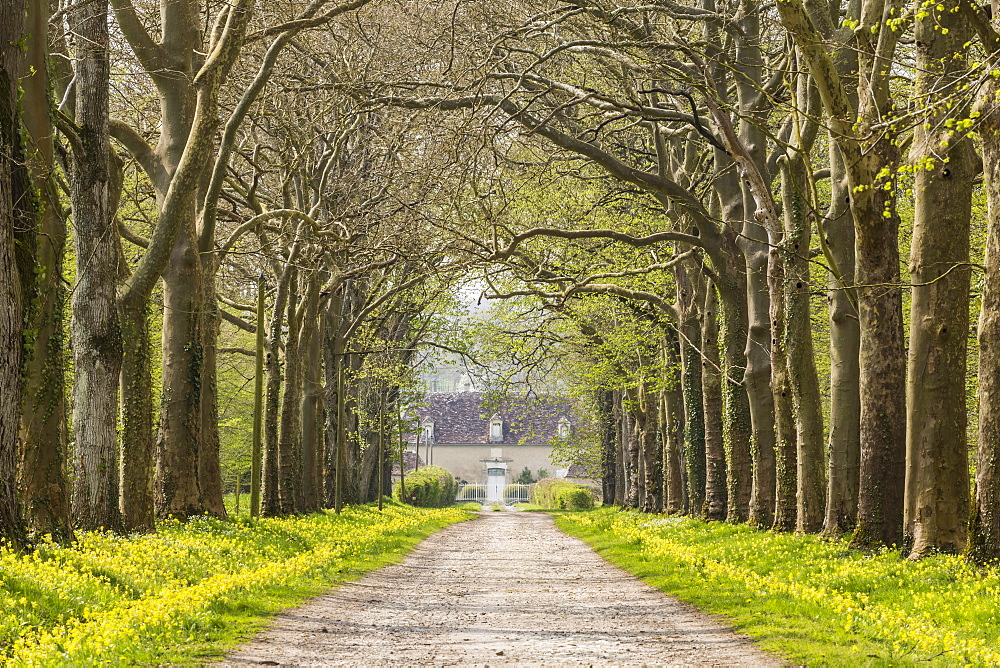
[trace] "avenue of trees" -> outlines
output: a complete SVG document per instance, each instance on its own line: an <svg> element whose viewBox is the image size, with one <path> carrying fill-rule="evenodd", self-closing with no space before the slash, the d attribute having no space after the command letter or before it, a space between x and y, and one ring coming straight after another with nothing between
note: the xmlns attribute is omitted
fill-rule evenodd
<svg viewBox="0 0 1000 668"><path fill-rule="evenodd" d="M550 389L554 379L589 405L596 433L586 459L599 470L607 503L791 531L849 537L856 547L897 546L912 559L938 552L964 553L979 563L1000 559L1000 8L962 0L777 0L575 0L509 3L385 0L258 2L250 0L10 0L0 12L0 536L18 545L44 533L66 541L76 528L152 532L157 517L224 516L220 417L228 405L252 406L250 486L253 509L276 516L380 498L407 428L399 419L418 392L414 376L428 348L443 348ZM504 314L463 338L452 331L457 288L472 285Z"/></svg>

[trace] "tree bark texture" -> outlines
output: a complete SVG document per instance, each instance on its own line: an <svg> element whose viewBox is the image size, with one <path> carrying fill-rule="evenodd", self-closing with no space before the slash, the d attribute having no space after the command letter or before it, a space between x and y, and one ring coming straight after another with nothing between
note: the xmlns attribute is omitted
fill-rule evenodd
<svg viewBox="0 0 1000 668"><path fill-rule="evenodd" d="M715 280L721 308L721 333L723 362L723 442L726 456L727 522L744 522L748 518L752 491L752 449L753 433L750 402L744 382L746 366L747 321L746 274L735 269L745 264L732 229L727 227L722 236L722 244L729 269L717 271Z"/></svg>
<svg viewBox="0 0 1000 668"><path fill-rule="evenodd" d="M300 347L304 360L303 392L300 411L302 430L302 480L301 485L303 510L307 512L318 510L321 506L323 455L322 368L322 362L318 307L319 307L319 284L314 280L308 297L309 301L304 319L302 340ZM387 437L385 443L391 442Z"/></svg>
<svg viewBox="0 0 1000 668"><path fill-rule="evenodd" d="M616 460L615 479L615 489L614 506L625 507L628 462L626 460L625 451L627 438L626 433L626 422L622 405L622 392L617 390L613 392L614 397L615 443Z"/></svg>
<svg viewBox="0 0 1000 668"><path fill-rule="evenodd" d="M213 253L201 254L204 295L202 334L202 345L203 355L201 397L201 445L198 452L198 474L204 512L218 518L227 518L227 513L223 500L223 483L221 470L217 370L218 342L221 322L216 292L217 256Z"/></svg>
<svg viewBox="0 0 1000 668"><path fill-rule="evenodd" d="M701 309L704 303L704 296L698 288L699 277L693 282L686 271L682 269L676 272L680 310L680 324L678 328L681 349L684 402L684 423L685 427L684 450L688 501L688 512L694 516L700 516L704 511L706 472L705 447L705 422L702 380L701 335Z"/></svg>
<svg viewBox="0 0 1000 668"><path fill-rule="evenodd" d="M723 401L720 360L718 342L718 305L715 286L708 283L705 293L702 327L702 358L701 363L704 419L705 423L705 442L706 482L703 515L710 520L723 520L727 518L728 506L726 479L726 455L723 440Z"/></svg>
<svg viewBox="0 0 1000 668"><path fill-rule="evenodd" d="M861 332L860 353L860 389L861 405L860 428L861 456L858 519L852 544L859 547L900 544L902 525L905 465L905 354L899 269L898 237L899 217L894 204L894 178L889 176L890 191L881 178L865 185L875 191L866 197L853 197L859 201L854 209L857 238L857 273ZM873 149L894 172L898 160L893 155L898 151L885 140ZM852 185L853 191L862 184Z"/></svg>
<svg viewBox="0 0 1000 668"><path fill-rule="evenodd" d="M125 529L129 532L152 532L155 528L155 466L153 434L153 396L151 366L151 345L149 327L149 304L146 299L136 300L122 300L119 305L123 337L123 354L120 384L121 395L122 429L121 508Z"/></svg>
<svg viewBox="0 0 1000 668"><path fill-rule="evenodd" d="M982 300L977 334L979 349L978 376L979 408L979 426L976 458L975 497L969 526L968 555L973 561L982 564L1000 560L1000 82L992 77L980 92L977 107L982 119L979 128L982 144L988 214L986 249L982 282Z"/></svg>
<svg viewBox="0 0 1000 668"><path fill-rule="evenodd" d="M663 477L661 456L662 449L659 445L657 436L659 428L657 403L658 395L645 383L640 385L637 398L639 409L636 413L642 463L642 489L641 510L648 513L660 512L662 508L662 481Z"/></svg>
<svg viewBox="0 0 1000 668"><path fill-rule="evenodd" d="M747 265L748 336L746 342L745 356L747 361L744 383L749 399L753 432L752 451L753 475L749 520L757 526L768 527L772 524L775 498L776 474L775 468L776 420L774 397L771 388L771 333L767 278L767 266L768 256L765 232L759 224L748 222L744 227L746 241L743 249Z"/></svg>
<svg viewBox="0 0 1000 668"><path fill-rule="evenodd" d="M594 400L598 423L601 454L602 499L609 505L615 501L615 474L616 468L615 445L615 420L613 402L614 402L613 393L609 388L599 387L595 390Z"/></svg>
<svg viewBox="0 0 1000 668"><path fill-rule="evenodd" d="M831 202L821 229L831 264L837 268L837 275L831 272L828 277L828 302L830 329L830 412L826 504L823 536L838 537L853 531L856 522L859 485L860 455L860 422L859 365L860 325L856 307L857 297L853 287L855 260L854 225L849 204L850 192L843 162L838 149L832 142L829 150L831 169Z"/></svg>
<svg viewBox="0 0 1000 668"><path fill-rule="evenodd" d="M281 404L278 447L279 481L278 480L279 502L282 515L296 513L300 478L300 461L298 447L301 425L302 367L299 346L299 329L301 325L298 315L298 269L291 268L286 319L288 334L285 344L285 376Z"/></svg>
<svg viewBox="0 0 1000 668"><path fill-rule="evenodd" d="M265 363L266 370L265 395L262 514L266 516L278 516L281 511L279 492L280 469L278 452L279 444L278 428L280 415L279 411L282 380L282 367L280 357L282 330L288 299L289 284L284 276L280 276L269 329L268 345Z"/></svg>
<svg viewBox="0 0 1000 668"><path fill-rule="evenodd" d="M60 543L73 540L70 504L70 487L67 475L67 433L64 360L65 338L63 319L67 296L61 277L67 231L60 211L59 196L53 176L54 149L48 69L48 3L31 1L28 5L25 32L27 44L27 70L22 80L22 122L31 143L25 152L34 190L38 193L37 234L34 246L37 269L37 286L30 330L35 332L31 356L26 369L24 404L21 413L21 451L18 476L27 524L31 534L49 536Z"/></svg>
<svg viewBox="0 0 1000 668"><path fill-rule="evenodd" d="M17 230L26 221L20 220L29 186L24 164L20 138L19 115L17 110L18 80L22 69L24 54L20 42L24 27L25 2L16 0L0 4L0 539L20 548L25 543L25 529L17 487L18 432L22 385L24 296L15 256L15 238Z"/></svg>
<svg viewBox="0 0 1000 668"><path fill-rule="evenodd" d="M743 522L749 517L753 478L754 411L745 381L747 368L747 350L749 327L747 262L739 241L745 212L742 188L731 159L725 152L716 149L714 182L718 201L718 215L724 222L718 234L719 256L712 259L721 313L720 324L724 365L723 386L723 443L726 450L727 521ZM723 79L720 72L716 76L717 82Z"/></svg>
<svg viewBox="0 0 1000 668"><path fill-rule="evenodd" d="M807 166L800 152L790 152L782 168L782 197L785 234L786 272L784 296L786 317L785 348L787 355L788 376L795 412L796 452L795 531L802 533L816 533L823 527L825 491L822 408L812 340L810 297L810 270L809 255L812 221Z"/></svg>
<svg viewBox="0 0 1000 668"><path fill-rule="evenodd" d="M110 146L108 107L109 66L107 2L80 2L71 11L70 28L74 36L76 91L76 125L77 143L73 148L71 182L77 278L73 293L71 331L74 356L74 457L75 461L73 507L78 528L121 530L121 516L119 503L118 388L122 357L121 328L117 304L118 246L111 205Z"/></svg>
<svg viewBox="0 0 1000 668"><path fill-rule="evenodd" d="M969 503L969 482L966 399L965 392L970 283L969 250L973 181L980 168L971 140L946 128L947 120L959 121L968 116L968 105L945 106L936 103L955 90L968 71L963 45L971 35L956 0L945 0L923 18L916 18L916 96L928 106L915 130L910 162L916 163L914 224L909 271L912 288L907 389L906 469L903 552L916 559L936 552L959 553L965 549Z"/></svg>

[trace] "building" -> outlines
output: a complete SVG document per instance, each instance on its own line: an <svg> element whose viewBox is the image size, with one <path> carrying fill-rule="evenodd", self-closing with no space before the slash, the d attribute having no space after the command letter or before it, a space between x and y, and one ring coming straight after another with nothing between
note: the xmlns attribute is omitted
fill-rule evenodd
<svg viewBox="0 0 1000 668"><path fill-rule="evenodd" d="M579 421L570 403L562 399L505 400L496 405L485 405L482 393L473 391L427 393L424 405L415 409L414 423L417 429L409 437L409 449L418 451L421 461L447 469L461 481L480 484L508 484L515 482L526 467L535 478L546 475L555 476L559 466L551 461L553 445L561 439L571 439Z"/></svg>

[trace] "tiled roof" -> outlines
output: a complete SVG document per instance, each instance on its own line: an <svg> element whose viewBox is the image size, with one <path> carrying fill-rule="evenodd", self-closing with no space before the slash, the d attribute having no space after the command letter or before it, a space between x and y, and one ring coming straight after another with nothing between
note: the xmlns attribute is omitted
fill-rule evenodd
<svg viewBox="0 0 1000 668"><path fill-rule="evenodd" d="M434 443L445 444L548 445L557 439L560 420L564 418L570 422L571 429L577 422L571 403L562 399L536 398L529 401L514 399L503 400L498 407L492 405L484 407L482 394L478 392L443 392L426 394L425 405L415 408L421 425L428 419L434 421ZM503 441L491 441L489 435L491 418L496 413L503 421ZM410 443L415 442L416 436L412 433L408 439Z"/></svg>

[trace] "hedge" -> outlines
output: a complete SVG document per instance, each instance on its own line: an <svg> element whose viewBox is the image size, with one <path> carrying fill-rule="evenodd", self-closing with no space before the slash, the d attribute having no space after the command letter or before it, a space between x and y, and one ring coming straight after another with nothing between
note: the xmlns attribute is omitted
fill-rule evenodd
<svg viewBox="0 0 1000 668"><path fill-rule="evenodd" d="M437 466L425 466L405 476L405 498L401 498L401 485L397 484L393 491L393 497L407 504L420 507L444 507L453 504L456 496L458 483L454 476L444 468Z"/></svg>
<svg viewBox="0 0 1000 668"><path fill-rule="evenodd" d="M593 490L586 486L555 478L545 478L536 483L532 490L532 503L547 509L571 510L588 509L593 508L595 504L595 494Z"/></svg>

